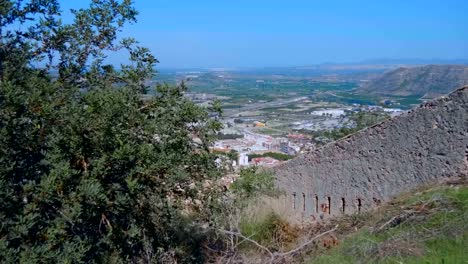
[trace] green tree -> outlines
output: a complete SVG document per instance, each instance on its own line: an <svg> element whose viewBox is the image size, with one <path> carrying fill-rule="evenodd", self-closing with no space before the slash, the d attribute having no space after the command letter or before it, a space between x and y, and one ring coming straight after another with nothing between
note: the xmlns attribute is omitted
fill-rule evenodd
<svg viewBox="0 0 468 264"><path fill-rule="evenodd" d="M192 222L208 220L210 205L216 202L216 190L199 191L203 182L218 176L215 159L208 149L222 126L217 120L209 117L209 112L220 112L219 104L207 109L195 105L184 97L185 85L174 87L163 85L157 87L154 96L147 99L141 95L149 90L145 82L154 75L153 68L157 61L146 48L140 47L131 39L118 40L117 34L126 23L135 21L136 11L129 0L92 0L88 9L73 10L74 23L64 25L60 19L60 6L56 0L0 1L0 222L0 261L14 263L147 262L170 258L185 262L201 261L200 241L202 234ZM121 65L120 70L104 64L106 52L128 49L130 65ZM189 205L183 202L196 200L203 201L203 206ZM184 213L188 208L191 214Z"/></svg>

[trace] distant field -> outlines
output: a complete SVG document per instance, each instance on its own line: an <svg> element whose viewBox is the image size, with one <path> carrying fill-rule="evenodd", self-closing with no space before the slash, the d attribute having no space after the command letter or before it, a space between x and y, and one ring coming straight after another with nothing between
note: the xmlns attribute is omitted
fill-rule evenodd
<svg viewBox="0 0 468 264"><path fill-rule="evenodd" d="M331 102L348 105L354 104L371 105L377 105L384 99L389 99L399 104L391 106L406 109L410 108L414 105L422 102L417 96L401 97L381 97L354 93L358 87L358 83L352 81L346 82L327 82L305 77L301 78L290 76L268 75L245 75L230 73L221 73L209 72L196 75L196 78L189 78L186 83L192 93L212 94L223 97L221 100L225 109L233 109L242 107L249 104L261 102L273 102L277 100L304 97L309 97L311 102ZM156 78L157 82L174 83L178 80L185 79L187 75L167 74L160 75ZM292 109L300 109L301 107L295 104L290 104L281 106L283 112L285 108ZM270 112L274 112L278 111L278 107L272 106L262 110Z"/></svg>
<svg viewBox="0 0 468 264"><path fill-rule="evenodd" d="M286 133L280 130L271 128L257 128L253 129L254 132L267 135L274 136L282 136L286 134Z"/></svg>

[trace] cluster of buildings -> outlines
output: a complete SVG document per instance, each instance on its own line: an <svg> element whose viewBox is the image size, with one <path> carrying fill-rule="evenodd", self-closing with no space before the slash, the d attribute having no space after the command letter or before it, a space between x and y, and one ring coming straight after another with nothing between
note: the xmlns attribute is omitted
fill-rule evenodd
<svg viewBox="0 0 468 264"><path fill-rule="evenodd" d="M381 106L367 105L363 105L353 104L353 106L349 108L333 109L326 109L313 111L309 113L314 118L301 121L294 122L289 126L294 130L301 130L318 131L331 130L343 128L352 128L356 124L348 118L349 114L361 112L384 112L388 114L393 117L401 114L403 110L395 108L385 108Z"/></svg>
<svg viewBox="0 0 468 264"><path fill-rule="evenodd" d="M342 116L338 117L319 117L313 120L306 120L292 123L290 126L293 130L299 130L320 131L338 129L345 127L352 127L354 124L347 117Z"/></svg>
<svg viewBox="0 0 468 264"><path fill-rule="evenodd" d="M245 118L237 122L234 118L234 124L228 122L228 128L224 133L233 137L229 139L218 140L214 146L214 150L227 153L234 152L238 154L237 160L232 162L234 167L255 165L262 166L273 166L281 162L275 159L269 155L261 157L249 158L249 155L256 154L263 154L268 152L281 153L293 156L305 151L312 150L316 147L316 142L323 142L318 138L313 139L309 135L298 133L290 133L286 136L278 137L274 137L254 132L259 128L268 128L265 122L257 121L252 118ZM355 122L349 118L350 114L358 112L385 112L391 115L397 115L404 111L397 109L384 108L380 106L358 105L357 104L347 108L322 109L307 113L312 117L305 120L294 122L289 124L290 131L298 131L302 130L315 131L333 130L343 128L352 128L356 126Z"/></svg>
<svg viewBox="0 0 468 264"><path fill-rule="evenodd" d="M258 157L252 159L250 164L252 165L259 166L268 167L272 167L280 163L282 163L281 162L273 158L269 157Z"/></svg>
<svg viewBox="0 0 468 264"><path fill-rule="evenodd" d="M249 131L244 131L242 138L222 140L215 142L214 148L221 151L228 150L234 150L240 153L251 153L274 152L279 152L290 155L294 155L298 154L304 145L310 143L311 139L310 136L299 134L290 134L286 137L273 137L256 133Z"/></svg>
<svg viewBox="0 0 468 264"><path fill-rule="evenodd" d="M352 106L354 106L352 110L354 112L385 112L389 114L393 117L399 115L404 112L404 110L397 108L386 108L381 106L371 105L361 105L355 104Z"/></svg>
<svg viewBox="0 0 468 264"><path fill-rule="evenodd" d="M285 154L293 156L298 154L307 145L311 144L311 136L300 134L290 134L286 137L273 137L252 132L253 131L245 130L242 138L222 140L218 140L213 147L214 151L226 153L233 151L238 152L238 159L232 163L233 167L254 165L263 166L273 166L281 162L271 157L260 157L249 159L248 155L255 154L263 154L267 152L273 152Z"/></svg>

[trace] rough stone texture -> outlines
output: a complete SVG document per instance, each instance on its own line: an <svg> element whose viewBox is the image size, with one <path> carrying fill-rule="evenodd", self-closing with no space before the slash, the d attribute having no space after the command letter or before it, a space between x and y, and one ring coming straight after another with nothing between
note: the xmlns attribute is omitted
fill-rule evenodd
<svg viewBox="0 0 468 264"><path fill-rule="evenodd" d="M344 202L344 213L351 213L372 208L382 202L390 199L403 191L407 191L420 185L438 181L452 177L468 177L468 85L446 96L424 104L408 112L323 147L312 153L305 154L274 168L277 186L285 191L288 202L302 218L314 220L336 215L343 214L343 200Z"/></svg>

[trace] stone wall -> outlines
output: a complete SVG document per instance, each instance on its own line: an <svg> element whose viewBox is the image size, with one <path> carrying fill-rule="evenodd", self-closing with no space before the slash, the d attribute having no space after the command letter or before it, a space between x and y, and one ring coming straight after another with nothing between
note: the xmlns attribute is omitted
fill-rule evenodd
<svg viewBox="0 0 468 264"><path fill-rule="evenodd" d="M464 87L446 96L424 104L410 111L323 147L311 153L305 154L274 168L277 186L286 193L287 201L295 210L297 216L313 220L346 213L353 213L370 209L402 192L410 190L420 185L438 181L451 177L467 177L468 173L468 87Z"/></svg>

